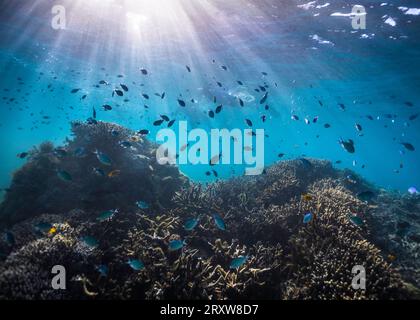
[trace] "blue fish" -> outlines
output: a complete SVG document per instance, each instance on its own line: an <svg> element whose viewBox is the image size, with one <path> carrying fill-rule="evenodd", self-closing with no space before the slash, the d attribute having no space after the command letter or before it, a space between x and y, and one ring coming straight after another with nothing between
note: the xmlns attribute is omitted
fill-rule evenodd
<svg viewBox="0 0 420 320"><path fill-rule="evenodd" d="M186 241L178 240L171 240L168 245L169 250L172 251L176 251L182 249L186 243L184 242Z"/></svg>
<svg viewBox="0 0 420 320"><path fill-rule="evenodd" d="M184 225L184 229L187 231L191 231L198 225L199 219L200 218L191 218L187 220Z"/></svg>
<svg viewBox="0 0 420 320"><path fill-rule="evenodd" d="M76 149L75 148L74 155L77 157L81 158L85 156L86 155L86 151L84 147L80 147Z"/></svg>
<svg viewBox="0 0 420 320"><path fill-rule="evenodd" d="M99 272L102 277L107 277L107 276L109 272L109 270L108 266L102 264L98 266L96 267L98 268L96 268L98 272Z"/></svg>
<svg viewBox="0 0 420 320"><path fill-rule="evenodd" d="M109 211L105 211L95 219L101 222L112 219L114 215L119 211L117 210L107 210Z"/></svg>
<svg viewBox="0 0 420 320"><path fill-rule="evenodd" d="M137 259L130 259L128 262L128 264L132 269L136 271L140 271L140 270L144 269L144 265L143 262Z"/></svg>
<svg viewBox="0 0 420 320"><path fill-rule="evenodd" d="M41 222L35 225L35 230L40 231L38 232L44 233L48 232L53 226L52 224L44 222Z"/></svg>
<svg viewBox="0 0 420 320"><path fill-rule="evenodd" d="M231 269L236 269L240 267L247 261L248 257L249 256L242 256L235 258L231 261L230 268Z"/></svg>
<svg viewBox="0 0 420 320"><path fill-rule="evenodd" d="M105 176L105 172L100 168L93 168L93 171L96 175L104 177Z"/></svg>
<svg viewBox="0 0 420 320"><path fill-rule="evenodd" d="M89 247L94 248L98 247L99 243L98 242L94 237L88 236L83 236L81 240Z"/></svg>
<svg viewBox="0 0 420 320"><path fill-rule="evenodd" d="M6 243L10 246L14 246L15 244L15 238L13 233L9 231L6 231L5 234L5 239Z"/></svg>
<svg viewBox="0 0 420 320"><path fill-rule="evenodd" d="M303 219L303 223L306 224L312 221L313 216L312 213L308 212L310 213L307 213L305 214Z"/></svg>
<svg viewBox="0 0 420 320"><path fill-rule="evenodd" d="M224 222L222 218L217 214L213 214L213 218L216 225L220 230L226 230L226 227Z"/></svg>
<svg viewBox="0 0 420 320"><path fill-rule="evenodd" d="M72 177L67 171L61 170L57 170L57 175L61 180L66 181L72 181Z"/></svg>
<svg viewBox="0 0 420 320"><path fill-rule="evenodd" d="M355 225L359 227L363 225L363 221L360 217L355 215L351 215L349 218L351 222Z"/></svg>
<svg viewBox="0 0 420 320"><path fill-rule="evenodd" d="M144 201L137 201L136 204L140 209L147 209L149 208L149 204Z"/></svg>
<svg viewBox="0 0 420 320"><path fill-rule="evenodd" d="M109 156L97 150L96 150L95 154L96 154L98 160L104 165L111 166L112 164L112 162Z"/></svg>

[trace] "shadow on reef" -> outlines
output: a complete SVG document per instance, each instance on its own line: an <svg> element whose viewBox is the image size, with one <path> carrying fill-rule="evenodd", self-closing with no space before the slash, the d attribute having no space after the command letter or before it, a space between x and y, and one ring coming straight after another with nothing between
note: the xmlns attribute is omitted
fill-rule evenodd
<svg viewBox="0 0 420 320"><path fill-rule="evenodd" d="M326 161L303 159L280 162L267 169L265 175L220 181L205 186L188 182L175 167L157 166L153 156L153 145L126 129L107 123L92 125L77 123L72 126L76 137L59 150L47 143L32 152L29 162L15 174L10 190L0 209L2 226L8 228L0 245L0 299L419 299L418 233L419 196L403 197L376 189L349 171L337 171ZM113 165L106 172L121 170L115 178L95 176L91 169L98 166L98 157L91 152L97 149L109 156ZM52 290L51 285L51 268L55 265L65 265L68 279L66 290ZM366 267L366 290L354 290L351 285L353 277L352 269L356 264ZM70 182L67 175L58 176L56 170L64 170L72 176ZM121 141L131 141L130 146L121 147ZM138 199L149 205L135 206Z"/></svg>

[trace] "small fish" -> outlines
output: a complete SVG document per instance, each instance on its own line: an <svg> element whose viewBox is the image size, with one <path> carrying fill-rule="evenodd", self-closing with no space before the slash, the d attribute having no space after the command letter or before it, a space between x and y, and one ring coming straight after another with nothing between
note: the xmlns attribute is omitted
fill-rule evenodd
<svg viewBox="0 0 420 320"><path fill-rule="evenodd" d="M105 176L105 172L100 168L93 168L94 175L95 174L99 176L103 177Z"/></svg>
<svg viewBox="0 0 420 320"><path fill-rule="evenodd" d="M210 110L208 113L208 114L210 118L214 118L215 116L215 115L214 111Z"/></svg>
<svg viewBox="0 0 420 320"><path fill-rule="evenodd" d="M24 152L17 154L17 157L21 159L25 159L29 154L30 153Z"/></svg>
<svg viewBox="0 0 420 320"><path fill-rule="evenodd" d="M375 196L375 195L376 194L371 191L364 191L359 193L358 192L357 196L360 200L364 201L368 201L372 200Z"/></svg>
<svg viewBox="0 0 420 320"><path fill-rule="evenodd" d="M215 112L217 114L221 112L222 110L222 105L220 105L216 107Z"/></svg>
<svg viewBox="0 0 420 320"><path fill-rule="evenodd" d="M114 90L114 92L119 96L123 96L124 95L123 91L122 91L118 89Z"/></svg>
<svg viewBox="0 0 420 320"><path fill-rule="evenodd" d="M98 266L97 265L96 270L99 272L100 276L105 277L107 277L108 276L109 270L108 266L102 264Z"/></svg>
<svg viewBox="0 0 420 320"><path fill-rule="evenodd" d="M360 132L362 131L362 126L360 124L356 123L355 126L356 130Z"/></svg>
<svg viewBox="0 0 420 320"><path fill-rule="evenodd" d="M414 114L410 116L409 119L410 121L415 120L418 116L420 114Z"/></svg>
<svg viewBox="0 0 420 320"><path fill-rule="evenodd" d="M140 69L140 70L143 75L147 75L148 73L149 72L145 69L144 68Z"/></svg>
<svg viewBox="0 0 420 320"><path fill-rule="evenodd" d="M300 118L296 115L292 115L291 118L293 120L298 121L299 119Z"/></svg>
<svg viewBox="0 0 420 320"><path fill-rule="evenodd" d="M199 219L200 218L189 218L184 224L184 229L187 231L192 231L198 225Z"/></svg>
<svg viewBox="0 0 420 320"><path fill-rule="evenodd" d="M227 67L223 65L222 64L221 68L226 71L227 71Z"/></svg>
<svg viewBox="0 0 420 320"><path fill-rule="evenodd" d="M241 107L244 107L244 103L242 99L240 98L238 98L239 103Z"/></svg>
<svg viewBox="0 0 420 320"><path fill-rule="evenodd" d="M245 119L246 124L250 127L254 126L253 125L252 121L248 119Z"/></svg>
<svg viewBox="0 0 420 320"><path fill-rule="evenodd" d="M44 222L40 222L34 226L36 231L43 233L46 233L51 230L52 226L53 228L52 224Z"/></svg>
<svg viewBox="0 0 420 320"><path fill-rule="evenodd" d="M416 188L417 187L410 187L408 190L408 191L411 195L415 195L419 193L418 192Z"/></svg>
<svg viewBox="0 0 420 320"><path fill-rule="evenodd" d="M347 152L351 153L355 153L354 141L350 139L346 141L345 141L341 139L340 138L339 143Z"/></svg>
<svg viewBox="0 0 420 320"><path fill-rule="evenodd" d="M77 89L73 89L72 88L71 93L74 94L81 90L80 88L75 88Z"/></svg>
<svg viewBox="0 0 420 320"><path fill-rule="evenodd" d="M159 126L163 124L162 123L165 121L163 119L159 119L159 120L154 121L153 125L155 126Z"/></svg>
<svg viewBox="0 0 420 320"><path fill-rule="evenodd" d="M139 131L139 134L142 135L147 135L151 132L150 131L146 129L143 129Z"/></svg>
<svg viewBox="0 0 420 320"><path fill-rule="evenodd" d="M191 72L191 68L187 65L186 64L186 68L188 72Z"/></svg>
<svg viewBox="0 0 420 320"><path fill-rule="evenodd" d="M167 122L170 121L169 117L165 115L160 115L163 120Z"/></svg>
<svg viewBox="0 0 420 320"><path fill-rule="evenodd" d="M319 116L315 116L313 119L313 123L317 123L317 122L319 118Z"/></svg>
<svg viewBox="0 0 420 320"><path fill-rule="evenodd" d="M96 220L101 222L111 220L118 211L118 210L114 209L116 210L108 210L101 213L96 219Z"/></svg>
<svg viewBox="0 0 420 320"><path fill-rule="evenodd" d="M106 104L101 107L106 111L108 111L112 110L112 107L110 105Z"/></svg>
<svg viewBox="0 0 420 320"><path fill-rule="evenodd" d="M309 194L303 194L302 196L302 200L306 201L310 201L313 200L313 196Z"/></svg>
<svg viewBox="0 0 420 320"><path fill-rule="evenodd" d="M81 238L82 242L89 247L94 248L98 247L99 243L94 237L90 236L85 236Z"/></svg>
<svg viewBox="0 0 420 320"><path fill-rule="evenodd" d="M150 100L148 99L150 98L148 94L142 94L142 95L146 100Z"/></svg>
<svg viewBox="0 0 420 320"><path fill-rule="evenodd" d="M266 92L260 101L260 104L264 104L266 101L268 97L268 92Z"/></svg>
<svg viewBox="0 0 420 320"><path fill-rule="evenodd" d="M178 240L171 240L168 245L169 252L170 251L176 251L182 249L186 243L184 242L186 241Z"/></svg>
<svg viewBox="0 0 420 320"><path fill-rule="evenodd" d="M213 218L215 223L218 229L219 228L221 230L226 230L226 227L224 222L222 218L217 214L213 214Z"/></svg>
<svg viewBox="0 0 420 320"><path fill-rule="evenodd" d="M127 86L123 84L120 84L121 88L126 92L130 91L129 90Z"/></svg>
<svg viewBox="0 0 420 320"><path fill-rule="evenodd" d="M145 267L143 262L137 259L130 259L128 262L128 264L133 270L138 271L143 270Z"/></svg>
<svg viewBox="0 0 420 320"><path fill-rule="evenodd" d="M62 180L68 182L68 181L72 181L72 177L67 171L61 170L57 170L57 176Z"/></svg>
<svg viewBox="0 0 420 320"><path fill-rule="evenodd" d="M406 104L404 105L411 107L415 104L411 103L413 102L407 101L403 103Z"/></svg>
<svg viewBox="0 0 420 320"><path fill-rule="evenodd" d="M181 107L185 107L186 105L185 101L184 100L178 99L178 101L177 99L178 103Z"/></svg>
<svg viewBox="0 0 420 320"><path fill-rule="evenodd" d="M359 216L355 215L350 215L349 217L350 223L351 221L354 225L359 227L363 225L363 221Z"/></svg>
<svg viewBox="0 0 420 320"><path fill-rule="evenodd" d="M15 245L15 237L13 233L9 231L6 231L4 235L5 240L7 244L7 245L11 247Z"/></svg>
<svg viewBox="0 0 420 320"><path fill-rule="evenodd" d="M213 156L210 160L210 166L213 166L219 163L220 159L222 155L221 154Z"/></svg>
<svg viewBox="0 0 420 320"><path fill-rule="evenodd" d="M169 121L167 126L168 128L172 127L176 120L173 120Z"/></svg>
<svg viewBox="0 0 420 320"><path fill-rule="evenodd" d="M141 209L149 209L150 205L149 207L149 204L144 201L137 201L136 203L137 207L139 207Z"/></svg>
<svg viewBox="0 0 420 320"><path fill-rule="evenodd" d="M56 231L58 231L56 227L51 227L48 232L48 236L52 236L58 232Z"/></svg>
<svg viewBox="0 0 420 320"><path fill-rule="evenodd" d="M410 143L404 142L401 143L407 150L411 151L415 151L415 150L414 146Z"/></svg>
<svg viewBox="0 0 420 320"><path fill-rule="evenodd" d="M95 153L97 157L98 160L104 165L111 166L112 164L112 162L108 155L97 150L96 149Z"/></svg>
<svg viewBox="0 0 420 320"><path fill-rule="evenodd" d="M239 256L241 257L234 258L231 262L229 268L232 269L236 269L240 268L243 264L245 264L248 259L248 256Z"/></svg>
<svg viewBox="0 0 420 320"><path fill-rule="evenodd" d="M327 129L331 127L331 125L327 123L325 125L324 123L324 128L328 128Z"/></svg>
<svg viewBox="0 0 420 320"><path fill-rule="evenodd" d="M313 217L312 213L308 212L310 213L306 213L303 218L303 223L306 224L312 221Z"/></svg>

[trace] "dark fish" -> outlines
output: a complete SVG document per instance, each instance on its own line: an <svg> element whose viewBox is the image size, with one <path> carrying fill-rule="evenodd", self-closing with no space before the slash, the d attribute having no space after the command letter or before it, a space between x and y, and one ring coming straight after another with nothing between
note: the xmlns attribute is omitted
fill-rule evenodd
<svg viewBox="0 0 420 320"><path fill-rule="evenodd" d="M143 75L147 75L148 73L149 72L145 69L140 69L140 70Z"/></svg>
<svg viewBox="0 0 420 320"><path fill-rule="evenodd" d="M339 143L347 152L351 153L355 153L354 141L350 139L346 141L345 141L341 139L340 141L339 139Z"/></svg>
<svg viewBox="0 0 420 320"><path fill-rule="evenodd" d="M117 89L113 91L119 96L123 96L124 95L123 91Z"/></svg>
<svg viewBox="0 0 420 320"><path fill-rule="evenodd" d="M299 119L300 118L296 115L292 115L291 118L293 120L298 121Z"/></svg>
<svg viewBox="0 0 420 320"><path fill-rule="evenodd" d="M414 114L410 116L409 119L410 121L411 119L411 121L416 119L417 118L419 114Z"/></svg>
<svg viewBox="0 0 420 320"><path fill-rule="evenodd" d="M96 110L93 106L93 111L92 109L93 115L92 113L93 119L96 119L97 115Z"/></svg>
<svg viewBox="0 0 420 320"><path fill-rule="evenodd" d="M170 120L168 116L164 115L160 115L163 120L167 122Z"/></svg>
<svg viewBox="0 0 420 320"><path fill-rule="evenodd" d="M128 90L129 90L127 86L123 84L120 84L121 88L126 92L128 92Z"/></svg>
<svg viewBox="0 0 420 320"><path fill-rule="evenodd" d="M217 81L217 85L220 87L223 87L222 83L218 82Z"/></svg>
<svg viewBox="0 0 420 320"><path fill-rule="evenodd" d="M414 146L410 143L404 142L401 143L407 150L411 151L415 151L415 150Z"/></svg>
<svg viewBox="0 0 420 320"><path fill-rule="evenodd" d="M358 193L357 196L360 200L364 201L368 201L373 200L371 199L375 197L375 194L371 191L365 191Z"/></svg>
<svg viewBox="0 0 420 320"><path fill-rule="evenodd" d="M215 114L214 111L210 110L208 113L208 114L210 118L214 118Z"/></svg>
<svg viewBox="0 0 420 320"><path fill-rule="evenodd" d="M251 120L247 119L245 119L246 124L251 127L253 126L253 124Z"/></svg>
<svg viewBox="0 0 420 320"><path fill-rule="evenodd" d="M178 99L178 102L181 107L185 107L186 105L185 101L184 101L180 99Z"/></svg>
<svg viewBox="0 0 420 320"><path fill-rule="evenodd" d="M146 94L142 94L143 97L148 100L149 99L149 95Z"/></svg>
<svg viewBox="0 0 420 320"><path fill-rule="evenodd" d="M301 159L297 159L303 164L306 169L308 169L312 168L312 163L308 160L304 158L299 158Z"/></svg>
<svg viewBox="0 0 420 320"><path fill-rule="evenodd" d="M82 89L79 88L75 88L77 89L72 89L71 92L72 94L76 93Z"/></svg>
<svg viewBox="0 0 420 320"><path fill-rule="evenodd" d="M405 102L404 103L404 104L410 107L412 107L414 104L411 102L407 101Z"/></svg>
<svg viewBox="0 0 420 320"><path fill-rule="evenodd" d="M242 86L243 84L243 82L238 80L237 83Z"/></svg>
<svg viewBox="0 0 420 320"><path fill-rule="evenodd" d="M239 102L241 107L244 107L244 103L242 99L240 98L238 98Z"/></svg>
<svg viewBox="0 0 420 320"><path fill-rule="evenodd" d="M156 120L153 124L155 126L159 126L165 121L162 119L158 119L160 120Z"/></svg>
<svg viewBox="0 0 420 320"><path fill-rule="evenodd" d="M374 118L370 115L365 116L370 120L374 120Z"/></svg>
<svg viewBox="0 0 420 320"><path fill-rule="evenodd" d="M21 159L27 158L26 157L30 154L27 152L24 152L17 154L17 157Z"/></svg>
<svg viewBox="0 0 420 320"><path fill-rule="evenodd" d="M213 174L217 179L218 175L217 171L213 170L212 171Z"/></svg>
<svg viewBox="0 0 420 320"><path fill-rule="evenodd" d="M111 106L106 104L107 105L103 105L102 107L105 111L109 111L113 109L112 108Z"/></svg>
<svg viewBox="0 0 420 320"><path fill-rule="evenodd" d="M173 120L169 121L167 126L168 128L172 127L172 126L175 122L177 120Z"/></svg>
<svg viewBox="0 0 420 320"><path fill-rule="evenodd" d="M220 105L216 107L215 112L217 114L221 112L222 110L222 105Z"/></svg>
<svg viewBox="0 0 420 320"><path fill-rule="evenodd" d="M356 130L360 132L361 130L362 132L362 126L361 125L356 123L355 126Z"/></svg>
<svg viewBox="0 0 420 320"><path fill-rule="evenodd" d="M106 85L109 83L104 80L101 80L99 83L99 84Z"/></svg>
<svg viewBox="0 0 420 320"><path fill-rule="evenodd" d="M82 100L86 99L87 95L83 95L81 98L81 100Z"/></svg>
<svg viewBox="0 0 420 320"><path fill-rule="evenodd" d="M345 110L345 105L342 103L338 103L338 104L342 110Z"/></svg>
<svg viewBox="0 0 420 320"><path fill-rule="evenodd" d="M319 106L323 106L323 102L320 100L318 100L318 103L321 105Z"/></svg>
<svg viewBox="0 0 420 320"><path fill-rule="evenodd" d="M186 68L188 72L191 72L191 69L187 64Z"/></svg>
<svg viewBox="0 0 420 320"><path fill-rule="evenodd" d="M268 92L266 92L260 101L260 104L264 104L266 101L268 96Z"/></svg>
<svg viewBox="0 0 420 320"><path fill-rule="evenodd" d="M140 133L138 134L145 135L149 134L149 130L145 129L143 129L138 132Z"/></svg>
<svg viewBox="0 0 420 320"><path fill-rule="evenodd" d="M227 67L223 65L222 64L221 68L226 71L227 71Z"/></svg>
<svg viewBox="0 0 420 320"><path fill-rule="evenodd" d="M261 71L262 75L266 76L269 75L265 72L262 72Z"/></svg>

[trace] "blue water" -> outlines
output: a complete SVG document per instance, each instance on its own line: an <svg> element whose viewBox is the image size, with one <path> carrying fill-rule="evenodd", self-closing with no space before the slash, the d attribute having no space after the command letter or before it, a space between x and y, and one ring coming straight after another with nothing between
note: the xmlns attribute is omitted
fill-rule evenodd
<svg viewBox="0 0 420 320"><path fill-rule="evenodd" d="M420 113L420 77L418 66L420 62L420 15L407 14L407 8L420 8L418 1L389 1L383 6L381 1L357 1L367 9L367 30L352 30L350 17L331 16L333 12L349 13L352 7L344 1L313 1L291 1L284 4L278 1L199 1L195 0L123 1L60 1L66 9L66 30L54 30L51 26L51 1L0 1L0 157L1 161L0 188L7 188L13 173L26 162L16 156L48 139L60 146L70 134L70 121L87 119L95 106L99 120L113 122L136 130L151 129L149 139L154 140L157 130L152 124L162 113L178 120L188 120L191 128L201 128L208 131L212 128L247 128L244 119L252 119L255 128L265 128L265 164L304 156L331 160L339 168L350 168L378 186L405 192L412 186L420 186L418 159L420 118L409 120L410 116ZM209 166L182 165L180 170L196 181L211 181L216 178L206 176ZM220 179L242 174L245 166L220 166L216 167ZM258 103L264 93L253 90L267 83L269 111ZM354 140L356 149L354 154L347 153L338 142L340 138ZM112 90L122 82L130 88L124 97L111 96ZM209 118L208 111L223 103L223 111L213 119ZM234 97L236 93L250 100L242 108ZM188 102L185 108L179 107L177 100L181 95ZM406 150L400 142L408 142L415 146L415 151ZM304 118L312 119L319 116L318 123L305 124ZM104 112L101 108L105 104L111 105L114 110ZM111 85L95 87L100 80L106 80ZM395 27L385 22L389 16L396 22ZM148 69L148 76L141 75L140 68ZM153 95L166 92L165 100ZM356 122L362 126L362 133L355 129ZM70 94L73 88L81 88L81 92ZM148 93L150 100L143 99L141 93ZM294 114L299 116L299 122L291 119ZM186 65L191 66L191 73L187 72ZM237 80L243 81L244 86L238 85ZM280 160L278 153L286 154ZM215 95L218 103L212 103ZM260 120L265 114L266 122ZM220 89L216 82L223 83Z"/></svg>

